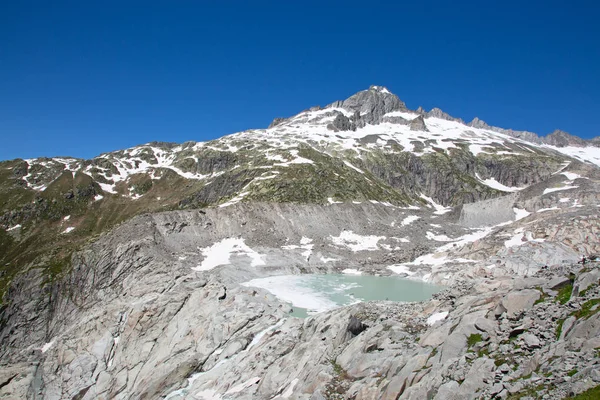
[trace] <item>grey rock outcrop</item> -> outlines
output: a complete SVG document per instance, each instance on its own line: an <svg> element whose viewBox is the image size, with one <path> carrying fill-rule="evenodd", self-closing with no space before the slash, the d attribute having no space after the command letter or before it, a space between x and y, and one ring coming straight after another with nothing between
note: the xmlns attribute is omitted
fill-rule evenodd
<svg viewBox="0 0 600 400"><path fill-rule="evenodd" d="M485 129L500 133L505 134L509 136L528 141L532 143L541 143L542 139L536 134L531 132L525 131L520 131L509 129L505 129L488 125L485 121L482 120L476 117L466 125L480 129Z"/></svg>
<svg viewBox="0 0 600 400"><path fill-rule="evenodd" d="M428 131L423 115L419 115L419 116L411 121L409 125L411 130L416 131Z"/></svg>
<svg viewBox="0 0 600 400"><path fill-rule="evenodd" d="M274 118L272 122L269 124L268 129L270 129L283 123L288 120L286 119L288 118L279 117L278 118Z"/></svg>
<svg viewBox="0 0 600 400"><path fill-rule="evenodd" d="M475 227L490 226L514 220L515 217L514 206L519 194L515 193L500 197L462 205L459 220L460 224L467 227Z"/></svg>
<svg viewBox="0 0 600 400"><path fill-rule="evenodd" d="M469 126L480 129L489 129L491 128L486 122L482 120L477 117L475 117L472 121L467 124Z"/></svg>
<svg viewBox="0 0 600 400"><path fill-rule="evenodd" d="M434 108L430 110L430 111L426 113L426 117L433 117L443 119L445 120L458 122L463 123L462 119L453 117L443 111L439 108Z"/></svg>
<svg viewBox="0 0 600 400"><path fill-rule="evenodd" d="M344 131L356 131L356 126L354 122L351 122L349 118L342 114L338 113L332 123L327 125L327 128L335 132Z"/></svg>
<svg viewBox="0 0 600 400"><path fill-rule="evenodd" d="M386 88L379 86L372 86L367 90L359 92L345 100L334 102L326 107L340 107L353 112L357 112L361 119L367 124L377 124L381 122L383 116L387 113L394 111L407 111L405 103L401 101L398 97L390 92Z"/></svg>
<svg viewBox="0 0 600 400"><path fill-rule="evenodd" d="M588 144L586 141L578 137L572 135L566 132L559 130L555 130L550 134L543 138L543 142L547 144L559 147L573 146L578 147L584 147Z"/></svg>

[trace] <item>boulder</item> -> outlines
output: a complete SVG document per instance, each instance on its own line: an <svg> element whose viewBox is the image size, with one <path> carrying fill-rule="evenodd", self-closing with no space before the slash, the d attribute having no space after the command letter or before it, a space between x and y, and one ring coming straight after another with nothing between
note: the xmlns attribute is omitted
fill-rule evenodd
<svg viewBox="0 0 600 400"><path fill-rule="evenodd" d="M506 309L506 314L508 318L514 318L524 311L531 309L536 301L540 298L541 294L538 290L528 289L512 292L508 294L503 298L501 302L502 306Z"/></svg>

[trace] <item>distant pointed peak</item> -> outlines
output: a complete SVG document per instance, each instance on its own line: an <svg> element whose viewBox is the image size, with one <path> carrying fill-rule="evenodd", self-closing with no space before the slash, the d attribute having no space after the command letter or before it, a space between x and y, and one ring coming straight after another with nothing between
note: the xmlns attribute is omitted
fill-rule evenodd
<svg viewBox="0 0 600 400"><path fill-rule="evenodd" d="M567 132L557 129L550 134L543 138L544 143L552 145L559 147L574 146L579 147L583 147L587 144L585 140L579 137L572 135Z"/></svg>
<svg viewBox="0 0 600 400"><path fill-rule="evenodd" d="M361 119L363 124L377 124L381 122L383 116L388 113L394 111L406 111L406 105L394 94L389 91L386 87L373 85L368 89L359 92L342 101L337 101L328 105L327 108L343 108L354 113L357 112L358 119Z"/></svg>
<svg viewBox="0 0 600 400"><path fill-rule="evenodd" d="M569 136L574 136L569 133L565 131L558 129L556 129L551 133L548 135L559 135L564 136L568 135Z"/></svg>
<svg viewBox="0 0 600 400"><path fill-rule="evenodd" d="M459 122L463 123L462 119L453 117L439 108L435 107L430 110L426 115L427 117L431 117L438 118L446 120Z"/></svg>
<svg viewBox="0 0 600 400"><path fill-rule="evenodd" d="M474 117L472 121L468 123L468 126L481 129L486 129L491 127L485 122L477 117Z"/></svg>

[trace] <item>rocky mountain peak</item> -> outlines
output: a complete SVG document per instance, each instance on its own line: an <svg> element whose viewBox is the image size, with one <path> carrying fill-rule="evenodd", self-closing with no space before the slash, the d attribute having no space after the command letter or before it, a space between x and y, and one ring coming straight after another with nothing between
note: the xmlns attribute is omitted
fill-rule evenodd
<svg viewBox="0 0 600 400"><path fill-rule="evenodd" d="M344 108L355 113L360 116L361 121L356 121L358 126L366 124L377 124L381 122L383 116L387 113L394 111L407 111L406 105L396 95L392 93L386 88L382 86L371 86L368 90L364 90L357 93L342 101L337 101L329 105L328 107Z"/></svg>
<svg viewBox="0 0 600 400"><path fill-rule="evenodd" d="M489 129L490 127L486 122L482 120L477 117L475 117L472 121L468 123L468 126L480 129Z"/></svg>
<svg viewBox="0 0 600 400"><path fill-rule="evenodd" d="M426 115L427 117L431 117L438 118L446 120L459 122L463 123L463 121L459 118L455 118L443 111L439 108L435 107L436 108L432 108Z"/></svg>
<svg viewBox="0 0 600 400"><path fill-rule="evenodd" d="M582 139L572 135L564 131L557 129L550 134L544 138L544 143L555 146L560 147L574 146L581 147L586 147L586 142Z"/></svg>

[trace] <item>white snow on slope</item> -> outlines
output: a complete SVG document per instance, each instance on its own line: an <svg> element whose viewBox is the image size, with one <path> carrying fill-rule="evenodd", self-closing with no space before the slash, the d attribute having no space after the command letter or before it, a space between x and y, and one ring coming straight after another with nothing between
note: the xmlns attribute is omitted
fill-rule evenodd
<svg viewBox="0 0 600 400"><path fill-rule="evenodd" d="M537 239L533 238L532 232L527 231L526 233L523 228L519 228L514 231L514 235L508 240L504 242L505 247L508 248L513 247L520 246L529 242L543 242L546 240L542 238Z"/></svg>
<svg viewBox="0 0 600 400"><path fill-rule="evenodd" d="M429 240L440 241L445 242L454 241L454 239L450 238L446 235L437 235L430 231L427 231L426 234L426 238Z"/></svg>
<svg viewBox="0 0 600 400"><path fill-rule="evenodd" d="M240 238L226 238L221 241L216 243L209 247L200 249L204 259L200 265L192 269L196 271L207 271L219 266L229 264L231 255L247 255L251 260L251 266L265 265L261 255L246 245L244 239Z"/></svg>
<svg viewBox="0 0 600 400"><path fill-rule="evenodd" d="M452 241L434 250L434 252L418 257L414 261L390 266L387 268L393 271L402 271L399 273L408 273L402 268L408 268L408 266L435 265L442 265L449 262L472 263L476 261L462 258L448 258L448 251L454 248L458 249L467 244L483 238L491 233L496 227L492 226L474 230L473 231L462 236L452 239ZM423 276L423 280L426 280L426 276Z"/></svg>
<svg viewBox="0 0 600 400"><path fill-rule="evenodd" d="M476 175L477 179L484 184L489 187L498 190L506 192L513 192L521 190L523 188L515 187L509 187L499 182L494 178L482 179L477 173Z"/></svg>
<svg viewBox="0 0 600 400"><path fill-rule="evenodd" d="M452 211L452 207L445 207L437 203L431 198L422 194L421 193L420 197L427 201L436 211L434 211L434 214L438 215L442 215L451 211Z"/></svg>
<svg viewBox="0 0 600 400"><path fill-rule="evenodd" d="M549 148L582 161L591 163L600 166L600 147L577 147L571 146L563 147L559 147L547 145L543 145L542 147Z"/></svg>
<svg viewBox="0 0 600 400"><path fill-rule="evenodd" d="M544 212L549 211L560 210L560 208L556 207L552 207L548 208L542 208L536 211L539 212Z"/></svg>
<svg viewBox="0 0 600 400"><path fill-rule="evenodd" d="M230 206L235 204L241 201L244 197L250 193L249 191L245 191L238 194L238 195L226 202L219 205L220 208L222 208Z"/></svg>
<svg viewBox="0 0 600 400"><path fill-rule="evenodd" d="M352 275L362 275L362 272L356 269L352 269L348 268L341 271L342 273Z"/></svg>
<svg viewBox="0 0 600 400"><path fill-rule="evenodd" d="M364 174L364 171L361 170L353 165L349 162L348 161L344 161L344 164L354 170L362 174Z"/></svg>
<svg viewBox="0 0 600 400"><path fill-rule="evenodd" d="M291 160L279 163L272 164L275 166L288 166L294 164L315 164L312 160L304 158L298 155L298 150L291 150L290 153L294 158Z"/></svg>
<svg viewBox="0 0 600 400"><path fill-rule="evenodd" d="M379 240L385 239L385 236L378 236L368 235L364 236L356 234L351 231L342 231L338 237L330 236L330 240L336 245L342 247L346 247L355 252L359 251L378 250L377 244Z"/></svg>
<svg viewBox="0 0 600 400"><path fill-rule="evenodd" d="M273 325L270 326L266 328L254 336L254 337L250 343L244 351L244 353L246 353L252 348L257 345L266 334L271 331L283 325L286 320L287 319L283 318Z"/></svg>
<svg viewBox="0 0 600 400"><path fill-rule="evenodd" d="M582 178L582 176L578 174L571 172L561 172L561 174L565 176L565 177L571 181L576 180L574 179Z"/></svg>
<svg viewBox="0 0 600 400"><path fill-rule="evenodd" d="M53 345L55 341L55 339L54 339L49 342L44 344L41 348L41 352L44 353L48 351Z"/></svg>
<svg viewBox="0 0 600 400"><path fill-rule="evenodd" d="M391 265L387 267L389 269L395 273L400 274L405 274L410 276L415 274L417 272L412 272L406 265L398 264L394 265Z"/></svg>
<svg viewBox="0 0 600 400"><path fill-rule="evenodd" d="M522 219L532 214L524 209L513 208L513 210L515 214L515 221Z"/></svg>
<svg viewBox="0 0 600 400"><path fill-rule="evenodd" d="M6 229L6 231L10 231L15 230L22 227L20 226L22 225L18 224L16 225L15 225Z"/></svg>
<svg viewBox="0 0 600 400"><path fill-rule="evenodd" d="M401 223L402 226L406 226L419 219L421 217L417 216L409 216L405 218L404 218Z"/></svg>
<svg viewBox="0 0 600 400"><path fill-rule="evenodd" d="M71 232L76 228L73 227L68 227L61 233L63 234L67 234Z"/></svg>
<svg viewBox="0 0 600 400"><path fill-rule="evenodd" d="M300 245L285 245L280 248L287 250L300 249L306 250L302 253L302 254L308 262L308 260L312 252L314 245L313 243L312 245L312 239L306 237L302 237L300 241Z"/></svg>
<svg viewBox="0 0 600 400"><path fill-rule="evenodd" d="M450 312L444 311L446 312L441 312L435 313L428 317L427 322L427 324L431 326L435 324L436 322L441 321L445 319L449 313Z"/></svg>
<svg viewBox="0 0 600 400"><path fill-rule="evenodd" d="M563 186L565 187L549 188L545 189L543 193L544 194L552 193L553 192L567 190L577 188L580 186Z"/></svg>
<svg viewBox="0 0 600 400"><path fill-rule="evenodd" d="M523 228L518 228L520 229L515 230L515 234L508 240L505 241L504 244L506 248L514 247L515 246L519 246L525 243L523 240L524 237Z"/></svg>

